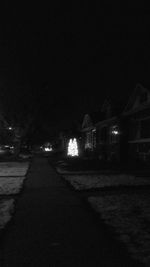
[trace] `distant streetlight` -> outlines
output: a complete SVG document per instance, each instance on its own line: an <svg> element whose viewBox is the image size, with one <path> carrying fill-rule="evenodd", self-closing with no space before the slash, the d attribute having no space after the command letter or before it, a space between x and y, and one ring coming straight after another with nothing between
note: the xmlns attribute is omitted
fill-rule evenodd
<svg viewBox="0 0 150 267"><path fill-rule="evenodd" d="M14 129L10 126L9 125L8 130L12 130Z"/></svg>

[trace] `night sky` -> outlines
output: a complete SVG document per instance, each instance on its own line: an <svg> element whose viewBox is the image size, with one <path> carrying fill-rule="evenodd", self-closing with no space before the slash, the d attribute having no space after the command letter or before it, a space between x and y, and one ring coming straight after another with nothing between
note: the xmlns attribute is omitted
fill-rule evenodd
<svg viewBox="0 0 150 267"><path fill-rule="evenodd" d="M25 6L21 3L15 7L13 3L2 8L0 18L1 23L0 36L0 88L1 104L7 111L17 109L20 113L22 117L26 115L35 114L35 123L40 127L46 131L47 125L51 125L51 131L58 129L66 128L73 125L82 118L84 113L99 108L105 97L109 95L116 95L118 98L130 93L134 88L137 83L141 83L146 87L150 87L150 9L137 4L134 6L119 6L108 2L99 7L99 0L96 5L91 5L86 2L79 5L70 2L70 7L61 1L54 3L49 6L43 2L34 6L30 3L25 2Z"/></svg>

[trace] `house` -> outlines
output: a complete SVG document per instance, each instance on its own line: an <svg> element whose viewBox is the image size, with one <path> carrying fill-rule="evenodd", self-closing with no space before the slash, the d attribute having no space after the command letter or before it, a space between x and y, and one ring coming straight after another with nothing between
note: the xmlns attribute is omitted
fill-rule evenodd
<svg viewBox="0 0 150 267"><path fill-rule="evenodd" d="M124 117L128 123L128 134L128 158L135 161L138 160L146 161L150 160L150 90L146 88L144 88L141 84L137 84L135 89L129 99L125 108L123 112Z"/></svg>
<svg viewBox="0 0 150 267"><path fill-rule="evenodd" d="M89 154L97 156L100 160L109 161L115 161L119 162L125 157L125 153L123 151L126 133L125 135L125 121L121 114L123 110L125 103L125 99L122 101L117 101L112 98L106 98L101 108L98 112L94 112L89 114L85 114L82 125L82 130L83 150Z"/></svg>
<svg viewBox="0 0 150 267"><path fill-rule="evenodd" d="M92 112L94 113L85 114L83 120L81 128L82 138L82 150L84 153L85 154L91 155L96 154L97 150L97 139L96 126L96 122L98 122L101 118L101 112Z"/></svg>
<svg viewBox="0 0 150 267"><path fill-rule="evenodd" d="M97 141L97 146L99 153L99 158L108 161L113 161L118 162L122 161L125 155L123 151L124 150L125 134L125 121L123 117L122 118L122 113L125 99L118 101L115 100L111 98L107 98L104 102L101 108L101 111L103 115L103 119L96 123Z"/></svg>
<svg viewBox="0 0 150 267"><path fill-rule="evenodd" d="M99 159L107 161L113 161L123 163L138 161L142 161L149 162L150 158L150 89L145 88L141 84L137 84L131 95L118 100L114 98L110 97L105 100L99 111L100 112L96 112L85 114L83 121L81 130L82 134L82 147L83 151L88 152L88 155L96 155Z"/></svg>

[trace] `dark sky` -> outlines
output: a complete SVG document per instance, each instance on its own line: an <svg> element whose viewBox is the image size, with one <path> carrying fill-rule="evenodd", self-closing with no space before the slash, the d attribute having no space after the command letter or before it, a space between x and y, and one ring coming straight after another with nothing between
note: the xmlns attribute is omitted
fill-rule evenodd
<svg viewBox="0 0 150 267"><path fill-rule="evenodd" d="M108 94L117 94L119 97L131 91L138 82L142 82L144 86L150 87L150 9L137 4L136 6L129 5L123 6L115 5L110 1L100 6L97 0L97 5L85 3L78 5L74 2L70 2L70 6L65 5L64 1L55 2L49 6L43 2L35 5L26 2L16 7L12 4L1 8L0 53L0 86L4 86L5 83L9 83L9 89L11 84L28 84L29 95L28 104L35 107L40 110L41 121L50 121L53 125L58 124L62 125L64 121L72 122L85 112L97 108ZM19 89L15 90L17 98Z"/></svg>

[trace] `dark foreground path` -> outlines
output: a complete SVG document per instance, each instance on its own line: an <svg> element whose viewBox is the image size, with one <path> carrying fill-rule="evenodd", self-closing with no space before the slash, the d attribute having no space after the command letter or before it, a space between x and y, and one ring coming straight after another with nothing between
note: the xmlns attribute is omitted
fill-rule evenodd
<svg viewBox="0 0 150 267"><path fill-rule="evenodd" d="M2 257L1 258L0 266L21 267L27 266L39 267L59 267L63 266L68 267L88 266L92 267L99 266L120 266L141 266L131 260L129 256L117 242L112 239L108 233L106 228L103 223L96 222L92 212L86 208L76 193L69 189L66 185L50 166L45 158L35 158L32 164L25 183L25 187L17 203L16 212L13 219L6 232L2 241L1 248Z"/></svg>

